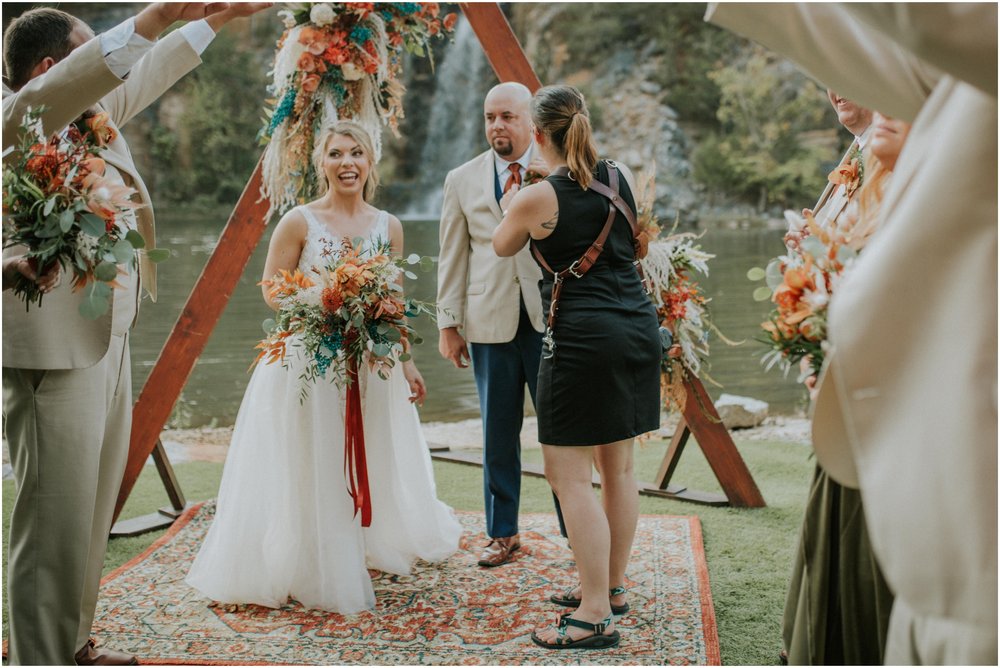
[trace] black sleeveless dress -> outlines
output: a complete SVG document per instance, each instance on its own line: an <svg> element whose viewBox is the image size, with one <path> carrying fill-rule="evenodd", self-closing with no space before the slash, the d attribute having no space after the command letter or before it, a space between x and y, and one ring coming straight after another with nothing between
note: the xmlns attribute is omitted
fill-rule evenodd
<svg viewBox="0 0 1000 668"><path fill-rule="evenodd" d="M600 445L626 439L660 428L660 359L662 351L654 305L644 291L635 265L631 227L619 211L604 249L594 266L582 278L568 277L563 283L553 335L554 350L545 345L539 371L536 402L539 441L545 445L582 446ZM566 176L551 175L546 179L555 189L559 207L557 227L549 237L533 242L551 267L558 272L568 267L596 240L607 219L610 201L595 192L582 190L578 183ZM553 286L552 275L543 268L540 285L544 308L547 315ZM625 202L635 211L634 198L623 176L619 173L619 190ZM608 185L607 167L603 161L598 164L597 179Z"/></svg>

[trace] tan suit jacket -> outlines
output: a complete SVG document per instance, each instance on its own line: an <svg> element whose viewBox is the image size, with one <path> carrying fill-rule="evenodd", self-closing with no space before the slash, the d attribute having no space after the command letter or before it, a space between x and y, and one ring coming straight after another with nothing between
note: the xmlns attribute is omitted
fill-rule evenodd
<svg viewBox="0 0 1000 668"><path fill-rule="evenodd" d="M721 5L709 11L710 20L752 38L793 58L823 83L859 104L914 123L880 208L886 218L831 302L829 331L832 348L815 408L813 438L819 462L838 482L860 487L873 546L891 587L914 611L928 619L945 619L993 630L993 654L996 649L997 595L997 5L941 5Z"/></svg>
<svg viewBox="0 0 1000 668"><path fill-rule="evenodd" d="M487 151L450 172L446 177L440 227L440 250L438 270L438 328L463 327L466 339L473 343L501 343L513 340L517 331L522 297L533 327L541 333L543 326L542 307L538 284L542 274L526 246L513 257L503 258L497 256L492 247L492 233L503 217L495 196L495 167L493 150Z"/></svg>
<svg viewBox="0 0 1000 668"><path fill-rule="evenodd" d="M44 74L32 80L16 93L3 88L3 135L5 148L15 143L26 108L47 107L42 121L47 134L59 132L89 107L98 104L107 111L116 130L148 106L180 78L200 63L201 59L183 36L176 31L157 43L132 69L124 82L109 70L100 49L100 40L95 38L78 48ZM63 280L59 288L44 297L41 307L26 311L24 304L9 292L3 294L3 362L5 366L32 369L57 369L86 368L98 362L107 351L113 318L111 310L99 320L87 320L77 313L82 291L73 294L69 280ZM119 171L126 184L136 189L144 206L136 211L137 226L149 249L155 247L155 231L152 205L145 185L137 170L125 139L118 130L116 139L103 152L102 157ZM140 250L140 281L155 302L156 295L155 267ZM4 257L22 251L17 247L4 250Z"/></svg>

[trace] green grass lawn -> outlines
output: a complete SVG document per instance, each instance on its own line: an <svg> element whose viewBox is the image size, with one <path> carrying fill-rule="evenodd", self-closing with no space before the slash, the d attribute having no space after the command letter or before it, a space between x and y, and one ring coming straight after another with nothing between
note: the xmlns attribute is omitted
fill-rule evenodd
<svg viewBox="0 0 1000 668"><path fill-rule="evenodd" d="M736 665L775 664L781 647L780 625L790 568L813 466L808 448L798 444L750 441L737 443L769 507L751 510L708 507L659 498L641 496L640 513L649 514L698 515L702 522L723 662ZM440 499L459 510L482 510L480 469L451 463L434 462ZM216 495L223 465L191 461L174 467L188 501L204 500ZM148 514L169 502L153 467L146 467L123 511L122 518ZM705 491L719 491L719 486L693 439L685 451L672 482ZM105 574L143 551L161 535L162 531L138 537L111 541L105 564ZM521 512L552 512L551 496L547 483L539 478L523 478ZM661 440L637 447L636 477L652 481L667 445ZM3 586L6 593L6 568L9 519L15 493L13 481L3 481ZM541 453L537 450L524 452L524 460L541 464ZM3 636L7 637L7 619L4 613Z"/></svg>

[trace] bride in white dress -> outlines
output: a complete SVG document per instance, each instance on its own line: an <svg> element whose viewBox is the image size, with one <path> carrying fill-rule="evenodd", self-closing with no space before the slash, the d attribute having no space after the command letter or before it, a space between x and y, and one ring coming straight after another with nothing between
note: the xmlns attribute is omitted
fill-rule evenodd
<svg viewBox="0 0 1000 668"><path fill-rule="evenodd" d="M284 365L259 363L254 371L239 410L218 496L216 517L185 581L215 601L281 607L290 597L306 607L348 614L375 607L375 596L367 568L408 575L415 560L441 561L457 550L462 530L451 509L437 499L430 457L413 402L422 402L427 390L412 360L394 366L386 381L362 365L359 370L372 515L371 527L363 528L349 493L344 471L344 391L333 382L319 377L300 402L302 358L290 344ZM313 162L329 184L320 199L289 211L278 223L270 243L264 273L268 279L283 269L308 269L326 264L322 255L337 251L343 238L390 239L394 254L402 254L403 234L399 219L368 204L378 182L370 136L358 124L341 121L319 135Z"/></svg>

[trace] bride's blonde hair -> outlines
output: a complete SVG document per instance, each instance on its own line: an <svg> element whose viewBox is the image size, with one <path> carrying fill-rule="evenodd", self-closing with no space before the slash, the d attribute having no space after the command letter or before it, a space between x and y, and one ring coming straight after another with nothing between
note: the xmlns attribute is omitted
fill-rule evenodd
<svg viewBox="0 0 1000 668"><path fill-rule="evenodd" d="M323 169L323 162L330 139L336 135L340 135L349 137L358 143L369 162L369 172L363 187L363 198L367 203L373 199L379 183L379 176L374 156L373 142L371 136L365 128L358 123L347 120L340 120L320 130L317 136L312 156L312 162L316 176L317 188L317 197L323 196L329 188L329 184Z"/></svg>

